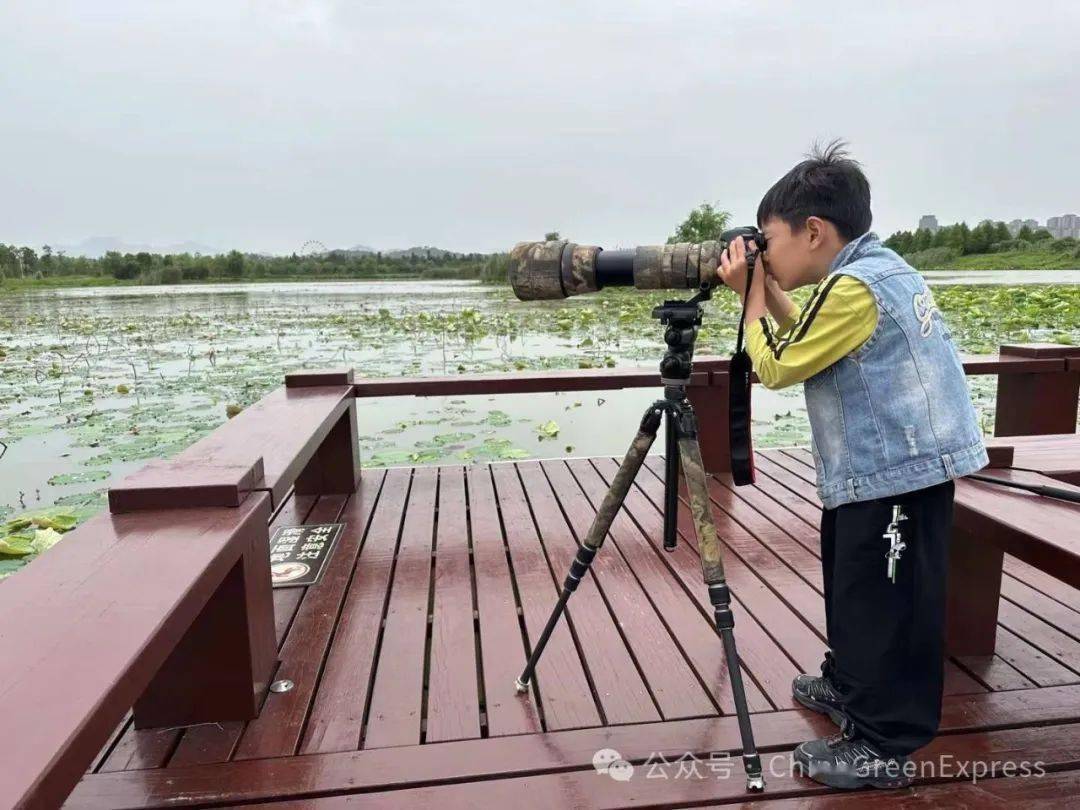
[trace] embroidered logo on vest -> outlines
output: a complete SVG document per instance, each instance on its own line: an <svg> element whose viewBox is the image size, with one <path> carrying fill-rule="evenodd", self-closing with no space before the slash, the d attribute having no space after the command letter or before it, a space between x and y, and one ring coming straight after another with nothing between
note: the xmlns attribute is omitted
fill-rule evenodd
<svg viewBox="0 0 1080 810"><path fill-rule="evenodd" d="M939 310L930 290L926 289L924 292L913 295L913 308L916 319L920 322L920 335L925 338L930 336L933 330L932 313Z"/></svg>

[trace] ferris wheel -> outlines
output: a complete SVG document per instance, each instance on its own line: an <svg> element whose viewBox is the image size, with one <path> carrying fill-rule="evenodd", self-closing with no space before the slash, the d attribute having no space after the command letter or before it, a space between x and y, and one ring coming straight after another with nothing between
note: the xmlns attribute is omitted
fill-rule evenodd
<svg viewBox="0 0 1080 810"><path fill-rule="evenodd" d="M325 245L321 242L317 240L308 240L302 244L298 252L299 256L322 256L329 252Z"/></svg>

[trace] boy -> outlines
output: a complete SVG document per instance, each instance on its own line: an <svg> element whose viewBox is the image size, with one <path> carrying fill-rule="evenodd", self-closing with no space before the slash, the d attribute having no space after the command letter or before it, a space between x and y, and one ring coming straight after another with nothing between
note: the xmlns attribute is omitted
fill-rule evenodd
<svg viewBox="0 0 1080 810"><path fill-rule="evenodd" d="M935 737L940 718L943 681L946 581L955 479L986 466L988 459L959 357L947 328L922 277L871 231L870 189L858 163L848 158L839 141L816 149L765 193L756 216L767 243L755 267L745 320L747 349L759 378L768 389L804 382L821 511L821 548L828 647L819 677L801 674L793 682L793 697L804 705L826 714L841 726L841 734L800 744L794 758L813 779L835 787L899 787L910 783L915 764L906 756ZM720 272L725 283L745 298L746 246L737 238L722 256ZM784 291L815 282L809 302L799 312ZM774 331L765 315L768 310L780 325Z"/></svg>

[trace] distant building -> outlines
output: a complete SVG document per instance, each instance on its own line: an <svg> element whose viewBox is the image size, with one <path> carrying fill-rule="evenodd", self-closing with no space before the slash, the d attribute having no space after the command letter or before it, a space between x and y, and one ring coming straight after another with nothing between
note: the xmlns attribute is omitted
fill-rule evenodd
<svg viewBox="0 0 1080 810"><path fill-rule="evenodd" d="M1069 237L1076 238L1080 238L1080 216L1073 214L1064 214L1066 215L1048 218L1046 228L1054 238L1064 238Z"/></svg>
<svg viewBox="0 0 1080 810"><path fill-rule="evenodd" d="M1033 232L1040 227L1036 219L1027 219L1023 220L1015 219L1007 224L1007 227L1011 236L1015 238L1023 227L1026 227Z"/></svg>
<svg viewBox="0 0 1080 810"><path fill-rule="evenodd" d="M918 230L928 230L932 233L936 233L939 229L939 224L935 215L930 214L928 215L923 215L920 219L918 225Z"/></svg>

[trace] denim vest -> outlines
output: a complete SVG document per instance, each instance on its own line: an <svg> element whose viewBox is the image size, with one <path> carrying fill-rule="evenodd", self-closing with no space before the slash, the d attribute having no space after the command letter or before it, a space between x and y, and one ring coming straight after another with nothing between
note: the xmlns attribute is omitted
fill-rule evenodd
<svg viewBox="0 0 1080 810"><path fill-rule="evenodd" d="M872 231L849 242L834 259L821 285L828 285L834 275L851 275L863 281L872 292L878 307L878 325L862 346L804 382L819 496L825 508L917 490L982 469L989 461L961 362L950 333L923 278L894 251L884 246Z"/></svg>

